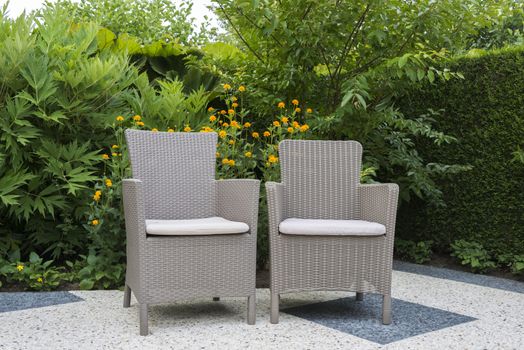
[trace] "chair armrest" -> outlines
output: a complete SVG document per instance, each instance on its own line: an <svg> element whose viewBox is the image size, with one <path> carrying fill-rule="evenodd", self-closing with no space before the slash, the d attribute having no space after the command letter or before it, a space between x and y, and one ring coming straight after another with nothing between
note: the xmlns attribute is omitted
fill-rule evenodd
<svg viewBox="0 0 524 350"><path fill-rule="evenodd" d="M282 183L270 182L266 182L267 204L268 209L269 229L269 233L270 237L277 237L279 233L279 224L285 219L284 202L284 194L283 187Z"/></svg>
<svg viewBox="0 0 524 350"><path fill-rule="evenodd" d="M257 231L258 213L259 203L260 181L253 179L228 179L226 180L216 180L217 192L217 214L229 220L243 222L248 224L250 228L250 233L256 236Z"/></svg>
<svg viewBox="0 0 524 350"><path fill-rule="evenodd" d="M135 293L135 295L141 296L143 293L141 280L140 276L145 276L145 266L139 262L146 253L146 243L145 206L143 194L143 185L141 181L136 179L124 179L122 182L122 191L126 232L126 252L127 258L126 277L126 281Z"/></svg>
<svg viewBox="0 0 524 350"><path fill-rule="evenodd" d="M394 239L397 210L399 192L399 188L397 184L389 183L384 184L363 184L359 185L361 208L361 219L374 222L377 222L386 226L386 234L390 240Z"/></svg>
<svg viewBox="0 0 524 350"><path fill-rule="evenodd" d="M143 197L143 185L141 181L136 179L124 179L122 182L122 190L124 209L125 222L127 235L127 239L131 241L146 237L145 224L145 205Z"/></svg>

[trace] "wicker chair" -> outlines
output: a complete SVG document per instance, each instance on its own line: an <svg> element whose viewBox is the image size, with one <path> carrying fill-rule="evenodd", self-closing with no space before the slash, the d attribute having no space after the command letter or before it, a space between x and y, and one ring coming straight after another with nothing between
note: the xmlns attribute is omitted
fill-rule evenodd
<svg viewBox="0 0 524 350"><path fill-rule="evenodd" d="M279 145L282 183L266 182L269 218L270 258L271 323L278 323L280 294L301 291L334 290L357 292L357 300L362 300L364 292L383 294L383 324L391 324L391 287L393 247L398 195L398 186L394 184L360 184L362 146L356 141L310 141L286 140Z"/></svg>
<svg viewBox="0 0 524 350"><path fill-rule="evenodd" d="M127 130L125 134L130 156L133 179L123 180L123 192L127 241L127 266L124 299L124 307L130 307L130 297L133 292L139 304L140 335L148 335L148 305L201 297L248 297L247 324L255 324L256 240L260 181L256 180L215 180L215 157L217 138L216 133L174 133Z"/></svg>

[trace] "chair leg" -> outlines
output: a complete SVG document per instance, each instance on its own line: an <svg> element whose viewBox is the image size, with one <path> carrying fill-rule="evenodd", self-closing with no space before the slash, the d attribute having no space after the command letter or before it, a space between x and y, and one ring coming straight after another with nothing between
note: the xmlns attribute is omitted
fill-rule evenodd
<svg viewBox="0 0 524 350"><path fill-rule="evenodd" d="M271 293L271 304L270 319L270 323L274 324L278 324L279 320L279 304L280 298L279 294L273 293Z"/></svg>
<svg viewBox="0 0 524 350"><path fill-rule="evenodd" d="M382 320L384 325L388 325L391 324L392 319L391 310L391 295L383 295L383 309Z"/></svg>
<svg viewBox="0 0 524 350"><path fill-rule="evenodd" d="M124 291L124 296L123 307L126 308L130 307L131 294L131 290L129 286L126 283Z"/></svg>
<svg viewBox="0 0 524 350"><path fill-rule="evenodd" d="M220 298L218 297L213 297L213 301L220 301Z"/></svg>
<svg viewBox="0 0 524 350"><path fill-rule="evenodd" d="M363 301L364 294L361 292L357 292L356 295L356 300L359 301Z"/></svg>
<svg viewBox="0 0 524 350"><path fill-rule="evenodd" d="M248 297L248 302L247 319L247 323L250 325L254 325L256 321L256 295L252 295Z"/></svg>
<svg viewBox="0 0 524 350"><path fill-rule="evenodd" d="M148 304L140 304L139 314L140 322L140 334L141 336L145 336L149 334L148 327Z"/></svg>

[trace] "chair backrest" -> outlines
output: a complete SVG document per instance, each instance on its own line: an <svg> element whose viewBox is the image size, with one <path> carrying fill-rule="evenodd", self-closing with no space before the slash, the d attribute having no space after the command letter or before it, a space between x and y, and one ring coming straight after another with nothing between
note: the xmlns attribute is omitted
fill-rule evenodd
<svg viewBox="0 0 524 350"><path fill-rule="evenodd" d="M188 219L214 216L216 212L215 170L217 133L176 133L143 131L127 129L125 133L130 157L133 178L141 180L143 184L143 192L145 204L146 219Z"/></svg>
<svg viewBox="0 0 524 350"><path fill-rule="evenodd" d="M323 141L285 140L279 144L279 151L281 166L281 175L286 201L286 217L321 219L360 219L360 198L358 187L360 180L362 149L361 144L355 141Z"/></svg>

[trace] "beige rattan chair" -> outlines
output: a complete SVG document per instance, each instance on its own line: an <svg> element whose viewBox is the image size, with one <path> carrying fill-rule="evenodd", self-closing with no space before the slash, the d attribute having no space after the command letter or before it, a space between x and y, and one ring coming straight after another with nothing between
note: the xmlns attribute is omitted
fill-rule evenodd
<svg viewBox="0 0 524 350"><path fill-rule="evenodd" d="M175 133L126 130L126 136L134 179L123 180L123 191L126 229L127 233L127 265L124 307L129 307L132 290L139 304L140 335L148 335L148 305L202 297L248 297L247 324L255 324L256 238L259 191L260 184L258 180L215 180L215 157L217 138L216 133Z"/></svg>
<svg viewBox="0 0 524 350"><path fill-rule="evenodd" d="M301 291L336 290L357 292L357 300L361 300L365 292L383 294L383 324L391 324L391 287L393 244L398 196L398 186L394 184L360 184L362 146L356 141L310 141L284 140L279 147L282 183L266 182L269 218L270 257L271 323L278 323L280 294Z"/></svg>

